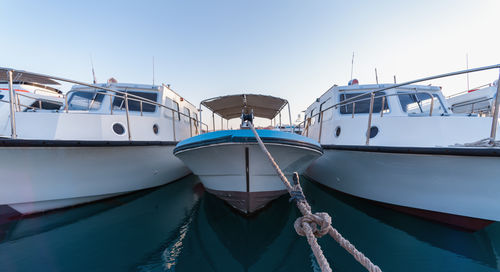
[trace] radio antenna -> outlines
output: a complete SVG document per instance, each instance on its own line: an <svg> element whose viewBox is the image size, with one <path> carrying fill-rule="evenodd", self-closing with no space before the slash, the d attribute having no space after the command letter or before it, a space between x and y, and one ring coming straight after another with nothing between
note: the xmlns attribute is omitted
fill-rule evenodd
<svg viewBox="0 0 500 272"><path fill-rule="evenodd" d="M155 68L154 55L152 58L152 64L153 68L152 66L153 70L152 70L153 72L153 87L155 84Z"/></svg>
<svg viewBox="0 0 500 272"><path fill-rule="evenodd" d="M375 74L376 80L376 84L379 84L378 79L377 68L375 68Z"/></svg>
<svg viewBox="0 0 500 272"><path fill-rule="evenodd" d="M97 82L95 74L94 67L93 63L92 54L90 55L91 65L93 79L93 83L96 84Z"/></svg>
<svg viewBox="0 0 500 272"><path fill-rule="evenodd" d="M351 79L350 77L351 81L353 77L353 70L354 56L354 50L352 55L351 70Z"/></svg>

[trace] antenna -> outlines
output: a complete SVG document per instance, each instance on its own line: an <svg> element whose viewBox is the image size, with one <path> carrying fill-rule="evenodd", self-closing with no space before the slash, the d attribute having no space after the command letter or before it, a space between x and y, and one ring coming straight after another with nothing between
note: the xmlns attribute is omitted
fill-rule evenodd
<svg viewBox="0 0 500 272"><path fill-rule="evenodd" d="M467 90L470 90L469 83L469 73L466 73L467 79ZM466 67L467 71L469 69L468 60L468 53L466 53Z"/></svg>
<svg viewBox="0 0 500 272"><path fill-rule="evenodd" d="M396 84L396 75L394 75L394 84Z"/></svg>
<svg viewBox="0 0 500 272"><path fill-rule="evenodd" d="M378 79L377 69L375 67L376 84L379 84Z"/></svg>
<svg viewBox="0 0 500 272"><path fill-rule="evenodd" d="M97 82L95 74L93 62L92 55L91 53L90 58L91 62L91 66L93 78L93 83L96 84Z"/></svg>
<svg viewBox="0 0 500 272"><path fill-rule="evenodd" d="M354 56L354 50L352 55L351 70L351 76L350 80L352 80L353 76L353 70Z"/></svg>
<svg viewBox="0 0 500 272"><path fill-rule="evenodd" d="M154 57L153 55L152 60L153 75L153 87L155 84L155 66Z"/></svg>

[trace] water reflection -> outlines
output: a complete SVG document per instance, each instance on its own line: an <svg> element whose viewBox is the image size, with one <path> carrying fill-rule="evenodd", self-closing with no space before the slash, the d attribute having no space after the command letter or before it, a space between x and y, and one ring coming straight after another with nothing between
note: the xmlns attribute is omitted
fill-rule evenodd
<svg viewBox="0 0 500 272"><path fill-rule="evenodd" d="M196 177L190 176L167 186L101 202L11 222L0 225L0 271L31 271L36 270L59 271L264 271L319 271L306 240L295 233L293 224L299 213L285 195L274 201L266 208L252 217L245 217L214 196L203 193L203 188ZM369 202L344 195L302 178L302 183L307 197L314 211L324 211L332 215L334 226L361 251L385 271L495 271L499 268L500 224L495 223L476 233L466 232L373 205ZM319 242L334 271L366 271L352 257L331 238L325 236Z"/></svg>
<svg viewBox="0 0 500 272"><path fill-rule="evenodd" d="M177 238L178 228L191 212L199 197L193 188L198 182L197 178L192 176L158 189L108 201L88 205L53 213L47 216L43 215L27 220L33 222L31 228L24 228L24 220L3 227L6 234L4 240L0 245L0 271L124 271L144 263L152 249ZM29 231L19 231L20 227ZM111 207L101 207L110 204ZM24 233L16 236L15 233Z"/></svg>

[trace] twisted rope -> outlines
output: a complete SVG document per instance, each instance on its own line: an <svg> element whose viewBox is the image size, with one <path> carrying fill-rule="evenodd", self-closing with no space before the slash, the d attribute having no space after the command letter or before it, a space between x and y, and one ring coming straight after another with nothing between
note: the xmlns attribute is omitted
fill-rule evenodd
<svg viewBox="0 0 500 272"><path fill-rule="evenodd" d="M316 239L328 234L347 251L362 265L370 272L381 272L380 268L372 263L364 254L359 251L333 227L331 225L331 218L327 213L319 212L313 214L300 186L298 174L295 172L293 177L294 185L292 186L283 173L265 146L251 122L247 122L257 140L258 144L269 160L291 196L290 201L295 201L297 207L303 216L298 218L294 223L294 227L298 235L305 236L322 271L325 272L332 272L331 268L322 251Z"/></svg>

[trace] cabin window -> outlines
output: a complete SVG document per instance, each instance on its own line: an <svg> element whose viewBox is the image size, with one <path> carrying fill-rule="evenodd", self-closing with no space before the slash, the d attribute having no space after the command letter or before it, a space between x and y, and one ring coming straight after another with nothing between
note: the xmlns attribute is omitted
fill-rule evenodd
<svg viewBox="0 0 500 272"><path fill-rule="evenodd" d="M58 110L61 108L62 104L62 103L51 102L47 101L39 100L37 100L31 104L30 107L25 109L24 111L27 112L25 111L40 109L40 107L44 110Z"/></svg>
<svg viewBox="0 0 500 272"><path fill-rule="evenodd" d="M363 93L341 93L340 96L340 102L356 97L355 100L347 102L348 103L340 106L340 114L352 114L353 110L353 103L350 102L355 101L354 112L356 114L369 113L370 107L370 99L371 93L365 93L364 95L360 96ZM385 92L377 92L375 96L373 107L373 113L379 113L382 108L382 98L385 94ZM387 96L384 100L384 112L389 109L387 101Z"/></svg>
<svg viewBox="0 0 500 272"><path fill-rule="evenodd" d="M141 100L142 102L142 112L156 112L156 106L150 102L157 102L157 93L143 92L125 91L129 94L134 96L128 96L128 103L129 111L136 111L141 112ZM117 94L113 101L113 109L120 110L124 110L125 108L124 98L122 94Z"/></svg>
<svg viewBox="0 0 500 272"><path fill-rule="evenodd" d="M190 110L188 108L184 107L184 113L186 116L185 115L183 119L188 122L189 122L191 114L190 115Z"/></svg>
<svg viewBox="0 0 500 272"><path fill-rule="evenodd" d="M315 113L315 109L312 109L310 113L310 125L314 125L315 121L315 115L314 117Z"/></svg>
<svg viewBox="0 0 500 272"><path fill-rule="evenodd" d="M398 92L398 97L402 107L403 111L409 114L414 114L429 113L430 109L431 99L430 95L426 93L410 93L406 94L403 92ZM433 112L440 113L444 113L446 112L445 108L442 103L439 96L437 94L433 94L434 99Z"/></svg>
<svg viewBox="0 0 500 272"><path fill-rule="evenodd" d="M173 102L173 108L175 111L177 115L178 119L179 121L180 119L180 110L178 102L174 101Z"/></svg>
<svg viewBox="0 0 500 272"><path fill-rule="evenodd" d="M4 97L4 95L0 95L0 99L1 101Z"/></svg>
<svg viewBox="0 0 500 272"><path fill-rule="evenodd" d="M105 95L102 93L97 93L94 91L77 91L72 94L68 101L68 110L96 110L100 109L103 100Z"/></svg>

